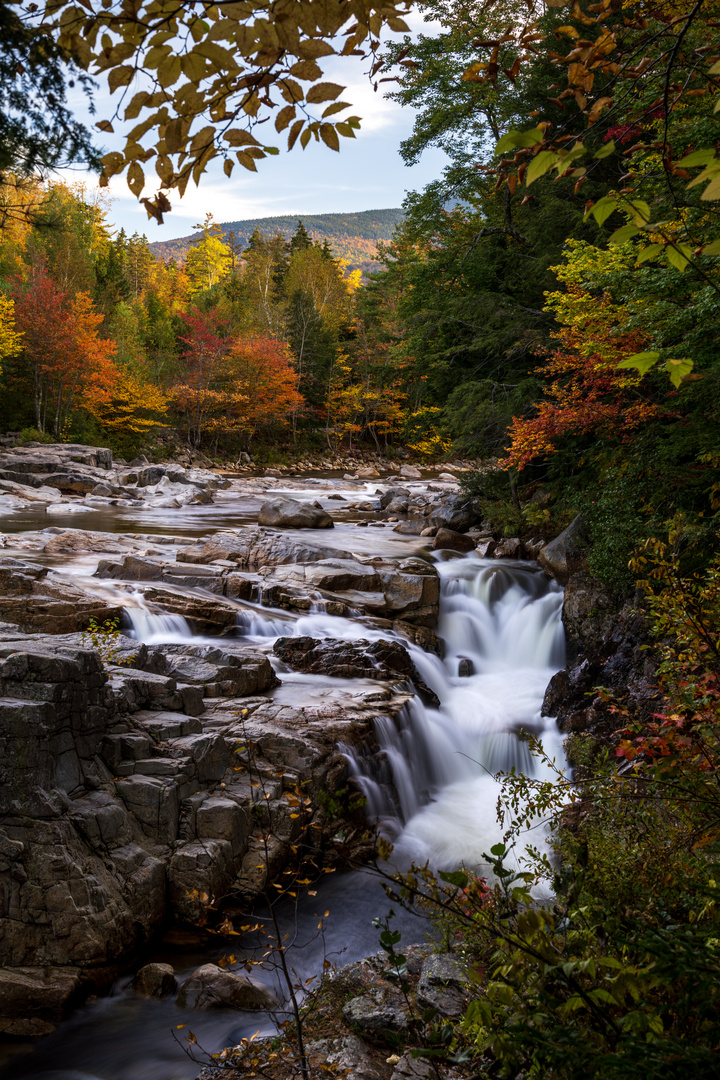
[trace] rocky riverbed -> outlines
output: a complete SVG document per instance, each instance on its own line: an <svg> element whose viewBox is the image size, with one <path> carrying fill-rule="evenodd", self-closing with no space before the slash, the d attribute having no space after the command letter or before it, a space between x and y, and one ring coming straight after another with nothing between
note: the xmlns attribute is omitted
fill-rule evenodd
<svg viewBox="0 0 720 1080"><path fill-rule="evenodd" d="M333 869L339 854L361 857L372 840L355 820L337 849L337 823L327 811L327 796L348 787L348 760L377 755L377 731L396 729L414 698L434 709L438 704L434 671L449 640L438 633L442 559L470 554L498 560L540 558L548 573L573 585L581 571L562 544L543 551L543 541L493 538L452 473L426 476L410 465L391 475L287 476L227 476L179 465L118 465L104 448L44 445L0 452L0 546L0 868L2 875L0 934L0 1031L15 1038L44 1034L89 994L104 992L120 972L133 969L160 932L172 924L196 925L231 896L233 912L247 911L286 865L292 847L310 839L321 863ZM296 631L306 618L328 620L320 636ZM473 662L460 655L458 674L472 676ZM307 800L301 816L296 811L298 789Z"/></svg>

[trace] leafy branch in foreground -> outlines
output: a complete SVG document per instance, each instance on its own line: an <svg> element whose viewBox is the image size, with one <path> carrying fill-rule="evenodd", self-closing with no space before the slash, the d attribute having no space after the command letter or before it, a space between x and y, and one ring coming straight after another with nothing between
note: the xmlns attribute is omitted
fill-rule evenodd
<svg viewBox="0 0 720 1080"><path fill-rule="evenodd" d="M321 4L305 0L254 4L240 0L199 1L188 5L177 0L144 0L130 5L106 0L47 0L41 28L87 70L107 76L110 93L121 92L113 114L96 125L102 132L113 133L115 122L138 121L124 137L123 148L104 155L101 183L107 184L111 176L126 173L128 188L139 199L147 183L144 166L152 161L161 186L156 196L140 198L149 215L161 222L170 205L166 192L175 189L182 197L191 178L197 184L213 158L222 157L228 178L236 162L254 172L258 160L279 152L258 127L273 116L276 133L288 130L288 150L299 140L304 149L312 138L338 151L340 137L354 138L359 117L334 118L351 106L339 99L344 87L324 80L320 61L329 56L375 56L383 26L395 31L408 30L402 16L410 7L408 0L389 0L380 4L363 0L330 0Z"/></svg>

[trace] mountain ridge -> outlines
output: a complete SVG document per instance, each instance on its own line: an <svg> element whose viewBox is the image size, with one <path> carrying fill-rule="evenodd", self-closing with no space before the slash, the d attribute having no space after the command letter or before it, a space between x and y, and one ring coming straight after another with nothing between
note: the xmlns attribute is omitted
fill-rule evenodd
<svg viewBox="0 0 720 1080"><path fill-rule="evenodd" d="M279 215L218 223L225 234L234 233L245 245L256 228L267 235L275 235L278 231L287 239L294 234L300 219L314 239L320 242L327 239L336 257L346 259L352 269L359 268L367 273L374 269L373 259L379 241L389 241L397 224L403 219L403 212L399 207L373 210L315 215ZM148 247L155 255L165 260L173 258L179 262L183 260L196 234L191 234L171 240L151 242Z"/></svg>

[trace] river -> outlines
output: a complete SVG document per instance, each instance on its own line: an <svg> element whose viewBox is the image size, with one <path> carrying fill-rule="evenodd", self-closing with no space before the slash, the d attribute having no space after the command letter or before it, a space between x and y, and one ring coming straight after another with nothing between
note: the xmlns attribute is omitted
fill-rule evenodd
<svg viewBox="0 0 720 1080"><path fill-rule="evenodd" d="M520 731L537 733L551 757L562 755L561 740L553 721L539 716L543 693L553 673L563 666L562 590L534 565L430 551L430 540L391 532L391 528L351 513L336 514L337 504L325 503L329 491L343 493L342 483L321 478L285 492L299 498L321 498L339 522L331 535L321 537L345 553L407 557L409 553L435 559L442 584L438 633L446 645L444 660L404 641L423 680L438 696L441 708L428 708L416 697L405 707L397 724L386 719L377 723L378 753L364 759L345 747L350 771L366 796L368 812L393 843L398 861L430 861L436 868L483 865L483 855L498 838L495 808L499 787L492 773L512 767L527 772L534 768ZM130 991L129 976L118 981L111 994L81 1008L49 1038L13 1059L3 1074L10 1080L190 1080L200 1071L172 1037L177 1025L190 1022L200 1044L211 1052L254 1032L274 1030L269 1017L220 1011L185 1014L171 1001L138 1000ZM346 964L378 949L372 918L388 910L388 903L373 876L355 872L327 877L315 898L305 897L298 910L299 940L308 942L293 958L299 975L305 979L322 968L322 947L313 934L318 912L328 909L326 948L330 957ZM120 533L132 530L199 536L257 519L258 493L244 497L235 490L214 507L186 508L171 515L133 517L129 512L83 514L82 528ZM303 635L344 639L389 636L352 619L320 614L295 615L243 606L238 621L238 635L268 652L276 636ZM147 642L182 640L191 634L183 619L148 610L140 593L130 600L123 594L136 637ZM201 963L216 961L226 949L188 941L181 946L164 945L145 959L172 962L180 980ZM341 680L293 673L275 659L282 684L274 693L300 700L337 690ZM48 525L31 515L2 521L6 531L15 533ZM93 569L93 559L67 557L62 569L86 580ZM424 936L424 926L409 916L400 920L405 942Z"/></svg>

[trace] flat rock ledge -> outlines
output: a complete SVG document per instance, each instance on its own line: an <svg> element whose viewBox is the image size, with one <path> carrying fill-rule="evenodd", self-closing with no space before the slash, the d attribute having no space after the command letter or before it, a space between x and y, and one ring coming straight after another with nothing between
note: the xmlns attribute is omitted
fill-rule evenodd
<svg viewBox="0 0 720 1080"><path fill-rule="evenodd" d="M328 696L319 704L292 706L274 701L270 693L278 681L266 656L235 641L208 645L147 646L121 636L105 669L97 651L82 647L81 635L30 635L5 627L0 641L0 1032L20 1036L44 1034L86 995L105 988L121 968L126 968L169 920L195 924L205 917L208 902L232 894L234 906L244 911L285 866L291 847L310 835L332 861L335 826L325 820L318 793L335 791L345 783L346 762L336 749L339 740L361 750L374 747L374 719L396 714L409 697L376 685ZM296 784L311 798L306 816L294 809Z"/></svg>

